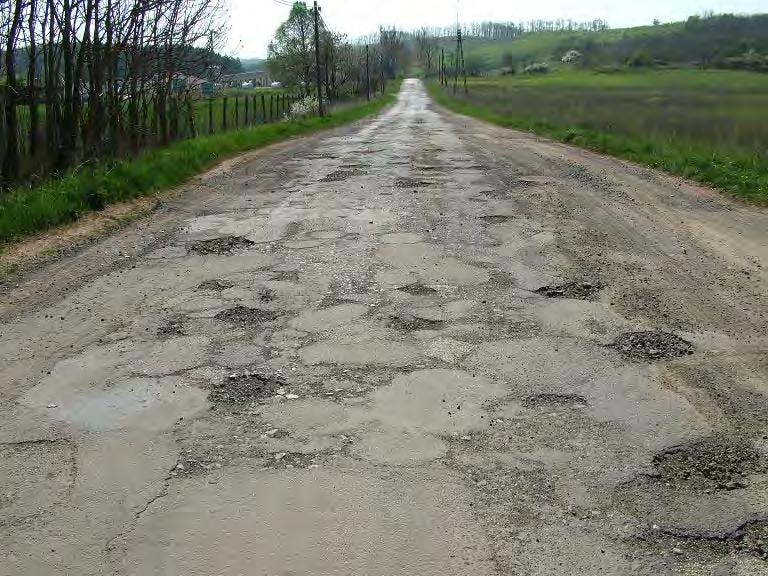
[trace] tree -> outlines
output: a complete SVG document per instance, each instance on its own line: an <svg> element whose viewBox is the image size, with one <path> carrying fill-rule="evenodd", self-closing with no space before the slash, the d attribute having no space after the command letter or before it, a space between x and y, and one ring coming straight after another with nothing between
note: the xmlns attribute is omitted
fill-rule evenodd
<svg viewBox="0 0 768 576"><path fill-rule="evenodd" d="M414 37L418 58L423 69L424 73L427 77L432 76L434 67L434 60L438 50L437 42L425 27L414 34Z"/></svg>
<svg viewBox="0 0 768 576"><path fill-rule="evenodd" d="M297 1L293 4L288 19L277 29L274 40L269 44L267 66L272 76L287 85L303 84L308 94L312 83L312 74L314 70L313 56L314 42L314 20L312 11L305 3Z"/></svg>
<svg viewBox="0 0 768 576"><path fill-rule="evenodd" d="M225 0L0 0L0 142L0 187L10 187L22 179L68 169L75 165L138 152L140 148L164 143L179 136L181 109L190 114L189 93L174 90L174 82L181 76L198 73L201 68L200 55L208 52L195 47L209 37L221 37ZM38 115L37 105L44 105L44 112ZM18 111L29 108L29 115Z"/></svg>

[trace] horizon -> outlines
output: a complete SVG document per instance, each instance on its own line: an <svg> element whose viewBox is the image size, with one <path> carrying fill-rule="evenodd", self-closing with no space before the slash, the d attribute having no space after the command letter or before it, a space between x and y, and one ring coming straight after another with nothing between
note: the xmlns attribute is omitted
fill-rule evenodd
<svg viewBox="0 0 768 576"><path fill-rule="evenodd" d="M533 20L571 20L583 22L598 19L605 20L613 30L651 25L657 19L663 24L683 21L692 16L710 12L744 15L766 13L764 0L712 0L703 6L696 0L685 0L673 3L660 0L649 0L641 5L632 5L623 8L622 15L613 17L616 11L612 0L586 0L576 5L565 0L552 0L534 7L514 6L503 0L475 0L471 5L457 0L447 12L444 8L446 0L388 0L386 11L375 5L373 0L326 0L319 3L329 27L353 40L376 33L379 26L393 26L402 30L411 31L425 27L443 27L455 25L457 13L461 22L466 24L484 21L507 22L527 22ZM222 52L243 59L266 59L269 44L278 26L287 19L292 2L284 0L230 0L231 10L230 33Z"/></svg>

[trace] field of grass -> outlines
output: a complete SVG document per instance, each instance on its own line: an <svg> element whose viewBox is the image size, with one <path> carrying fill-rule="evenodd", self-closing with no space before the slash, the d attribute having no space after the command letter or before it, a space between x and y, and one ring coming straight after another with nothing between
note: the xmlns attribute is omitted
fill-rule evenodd
<svg viewBox="0 0 768 576"><path fill-rule="evenodd" d="M582 53L581 63L585 68L638 66L692 66L701 68L738 69L768 72L768 14L738 15L721 14L704 17L692 17L682 22L589 32L583 31L544 31L525 34L517 38L492 40L466 37L465 50L469 70L474 73L488 73L504 66L520 69L534 62L549 62L559 66L561 59L567 51L574 49ZM445 39L443 45L449 51L453 50L452 41Z"/></svg>
<svg viewBox="0 0 768 576"><path fill-rule="evenodd" d="M594 32L570 31L537 32L524 35L512 40L486 40L478 38L467 38L465 44L466 56L476 62L481 70L488 71L502 68L505 56L520 64L544 61L558 61L568 49L575 47L579 41L589 40L598 45L610 44L626 38L648 36L663 36L679 32L683 28L683 23L671 23L657 26L647 26L623 29L611 29ZM453 49L451 44L446 48Z"/></svg>
<svg viewBox="0 0 768 576"><path fill-rule="evenodd" d="M471 80L469 96L460 91L457 96L433 83L430 87L433 96L442 104L456 111L502 125L535 132L580 146L625 158L716 187L733 195L768 204L768 96L768 75L734 71L673 70L650 70L605 74L583 71L567 71L541 76L496 77Z"/></svg>
<svg viewBox="0 0 768 576"><path fill-rule="evenodd" d="M0 197L0 247L29 235L78 219L81 215L101 208L107 204L124 201L174 187L230 156L240 152L265 146L278 141L355 121L376 113L392 102L399 88L399 83L393 81L388 92L370 102L345 107L324 118L314 118L298 121L286 121L182 141L165 148L149 151L132 160L124 160L86 171L79 171L33 188L20 188Z"/></svg>

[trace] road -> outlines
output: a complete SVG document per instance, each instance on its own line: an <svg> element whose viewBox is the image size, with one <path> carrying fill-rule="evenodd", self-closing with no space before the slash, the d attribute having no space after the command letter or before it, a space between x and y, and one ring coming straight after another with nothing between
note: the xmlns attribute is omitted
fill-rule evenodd
<svg viewBox="0 0 768 576"><path fill-rule="evenodd" d="M0 299L0 575L366 576L687 574L721 576L767 575L768 460L768 212L652 170L451 114L432 105L419 81L408 80L395 105L373 120L244 155L193 181L153 215L26 276Z"/></svg>

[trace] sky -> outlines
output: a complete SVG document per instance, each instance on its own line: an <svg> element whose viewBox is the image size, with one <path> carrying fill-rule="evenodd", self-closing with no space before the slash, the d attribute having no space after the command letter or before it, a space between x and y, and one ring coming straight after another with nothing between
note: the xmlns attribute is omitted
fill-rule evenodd
<svg viewBox="0 0 768 576"><path fill-rule="evenodd" d="M540 0L536 2L515 2L511 0L458 0L458 10L462 23L487 20L516 22L537 19L547 20L560 18L578 20L606 19L613 28L651 24L655 18L663 22L682 20L691 15L711 11L717 12L752 13L768 11L766 0L645 0L641 2L622 2L618 0ZM408 30L426 26L444 26L456 22L457 0L320 0L321 10L326 23L333 29L346 34L352 39L364 36L377 30L379 25L391 25ZM245 58L266 56L268 44L276 29L289 13L288 0L230 0L230 30L227 46L228 53Z"/></svg>

